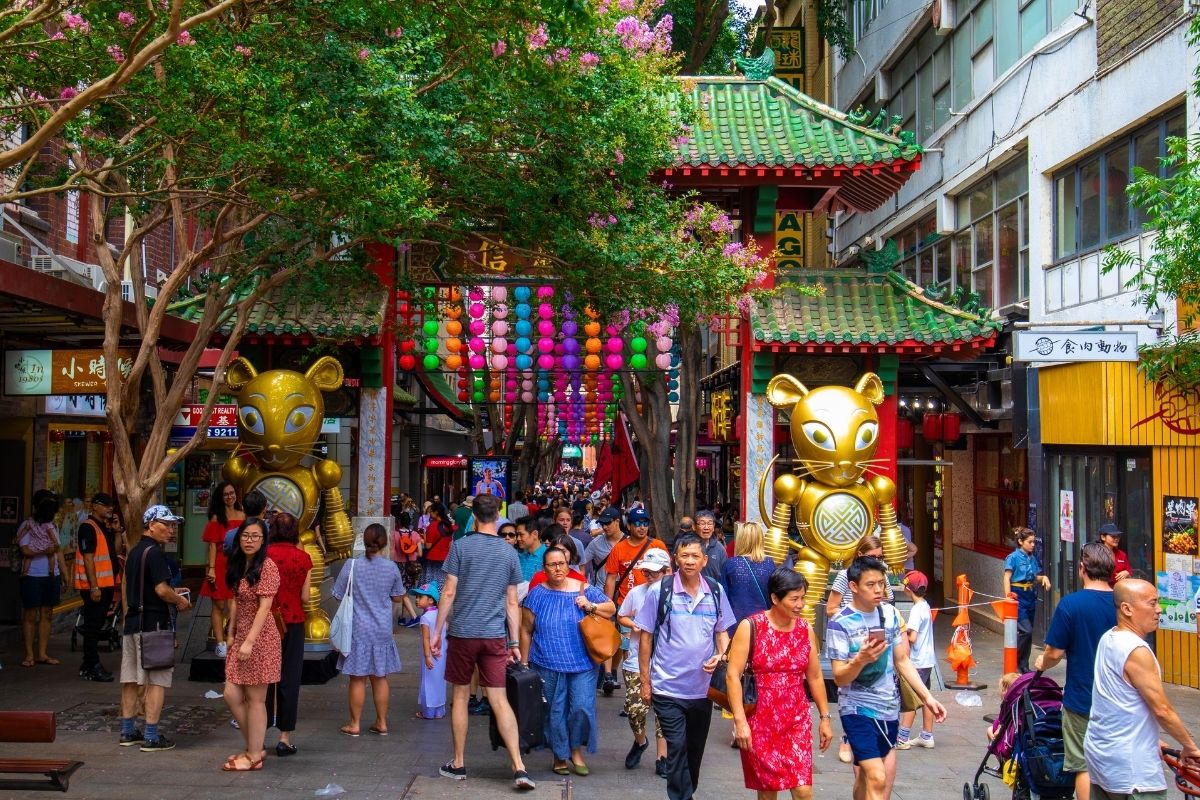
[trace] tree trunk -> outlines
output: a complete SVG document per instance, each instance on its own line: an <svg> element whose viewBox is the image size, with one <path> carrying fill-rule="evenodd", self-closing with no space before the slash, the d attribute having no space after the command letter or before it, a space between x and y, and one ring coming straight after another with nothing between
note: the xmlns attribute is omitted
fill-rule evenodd
<svg viewBox="0 0 1200 800"><path fill-rule="evenodd" d="M672 457L670 438L672 419L666 383L661 372L651 371L644 373L645 381L638 379L641 389L643 413L638 413L634 378L628 373L622 373L621 378L624 389L621 404L641 447L642 457L639 463L643 495L657 536L673 536L676 527L675 504L672 495Z"/></svg>
<svg viewBox="0 0 1200 800"><path fill-rule="evenodd" d="M698 0L695 4L695 26L685 64L681 71L682 74L691 75L697 74L711 53L729 15L729 7L728 0Z"/></svg>
<svg viewBox="0 0 1200 800"><path fill-rule="evenodd" d="M696 503L696 459L699 422L702 404L699 383L703 366L702 340L700 331L694 324L677 330L681 351L681 358L679 368L679 403L676 427L674 476L674 498L678 515L694 515Z"/></svg>

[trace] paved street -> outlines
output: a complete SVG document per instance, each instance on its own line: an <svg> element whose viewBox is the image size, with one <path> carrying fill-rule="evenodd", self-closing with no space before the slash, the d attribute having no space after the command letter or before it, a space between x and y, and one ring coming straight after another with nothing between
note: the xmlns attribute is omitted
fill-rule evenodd
<svg viewBox="0 0 1200 800"><path fill-rule="evenodd" d="M467 764L470 776L465 785L440 778L436 769L450 754L449 721L413 721L417 676L407 668L416 661L417 631L401 630L396 634L407 671L392 676L391 736L350 738L338 734L337 727L345 721L345 679L340 677L323 686L304 686L299 729L294 739L301 753L287 760L269 757L262 772L230 775L218 769L225 756L241 747L238 733L229 727L223 700L204 700L204 693L220 686L186 681L186 668L177 671L175 686L168 692L164 731L179 744L173 753L151 754L116 746L116 735L98 728L116 729L117 686L84 682L74 677L75 654L68 653L68 635L59 635L51 651L64 661L60 667L19 668L19 651L9 645L1 654L0 694L7 709L54 709L62 714L58 739L53 745L3 745L4 755L74 758L87 762L71 782L70 796L90 800L192 799L254 796L258 800L309 798L330 782L344 787L346 800L510 797L508 763L488 746L486 717L472 718ZM950 720L936 731L937 749L902 752L895 800L956 800L983 756L986 724L981 716L998 706L995 684L999 670L985 666L973 675L991 685L983 693L983 709L959 707L951 690L939 695L949 708ZM638 771L626 771L621 764L630 740L618 697L597 699L602 727L599 752L590 757L591 776L566 780L549 773L549 755L534 752L527 764L539 786L532 798L661 798L666 784L654 777L650 752ZM728 747L728 723L714 718L698 799L752 796L743 786L738 755ZM816 758L815 797L849 798L852 772L831 751ZM1200 719L1200 692L1168 685L1167 690L1185 720ZM983 666L1000 663L1000 637L982 630L975 633L976 657ZM0 798L47 797L46 793L0 791ZM947 622L938 622L939 655L951 630ZM102 654L107 665L116 670L118 655ZM1007 796L999 782L992 781L993 797Z"/></svg>

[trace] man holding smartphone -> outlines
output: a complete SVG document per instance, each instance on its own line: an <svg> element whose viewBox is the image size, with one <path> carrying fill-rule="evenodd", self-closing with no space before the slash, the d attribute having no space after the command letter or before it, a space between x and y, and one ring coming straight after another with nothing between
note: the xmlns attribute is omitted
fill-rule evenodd
<svg viewBox="0 0 1200 800"><path fill-rule="evenodd" d="M940 723L945 719L946 711L925 686L909 658L909 646L899 614L893 606L884 602L887 585L887 566L876 557L857 557L846 572L852 600L828 622L826 638L834 679L839 689L838 704L843 730L849 742L857 770L853 793L854 800L888 800L895 779L896 763L895 745L897 740L900 703L896 674L905 679Z"/></svg>

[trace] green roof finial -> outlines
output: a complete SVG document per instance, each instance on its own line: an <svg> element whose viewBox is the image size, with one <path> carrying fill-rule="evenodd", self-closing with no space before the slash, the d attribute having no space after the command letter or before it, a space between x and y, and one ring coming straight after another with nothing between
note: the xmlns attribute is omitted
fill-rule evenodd
<svg viewBox="0 0 1200 800"><path fill-rule="evenodd" d="M749 80L765 80L774 74L776 59L774 51L769 47L765 47L761 55L757 57L749 57L735 56L734 60L737 69Z"/></svg>

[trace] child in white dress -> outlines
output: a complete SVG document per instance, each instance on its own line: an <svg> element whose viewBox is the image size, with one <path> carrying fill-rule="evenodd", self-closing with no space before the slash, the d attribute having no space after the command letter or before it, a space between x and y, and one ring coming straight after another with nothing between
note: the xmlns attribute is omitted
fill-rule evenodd
<svg viewBox="0 0 1200 800"><path fill-rule="evenodd" d="M446 655L444 651L435 659L432 654L430 642L432 630L436 624L440 594L437 583L427 583L413 589L408 593L414 596L417 608L421 614L419 622L421 631L423 656L418 697L418 709L414 716L419 719L433 720L443 718L446 712L446 693L444 673Z"/></svg>

